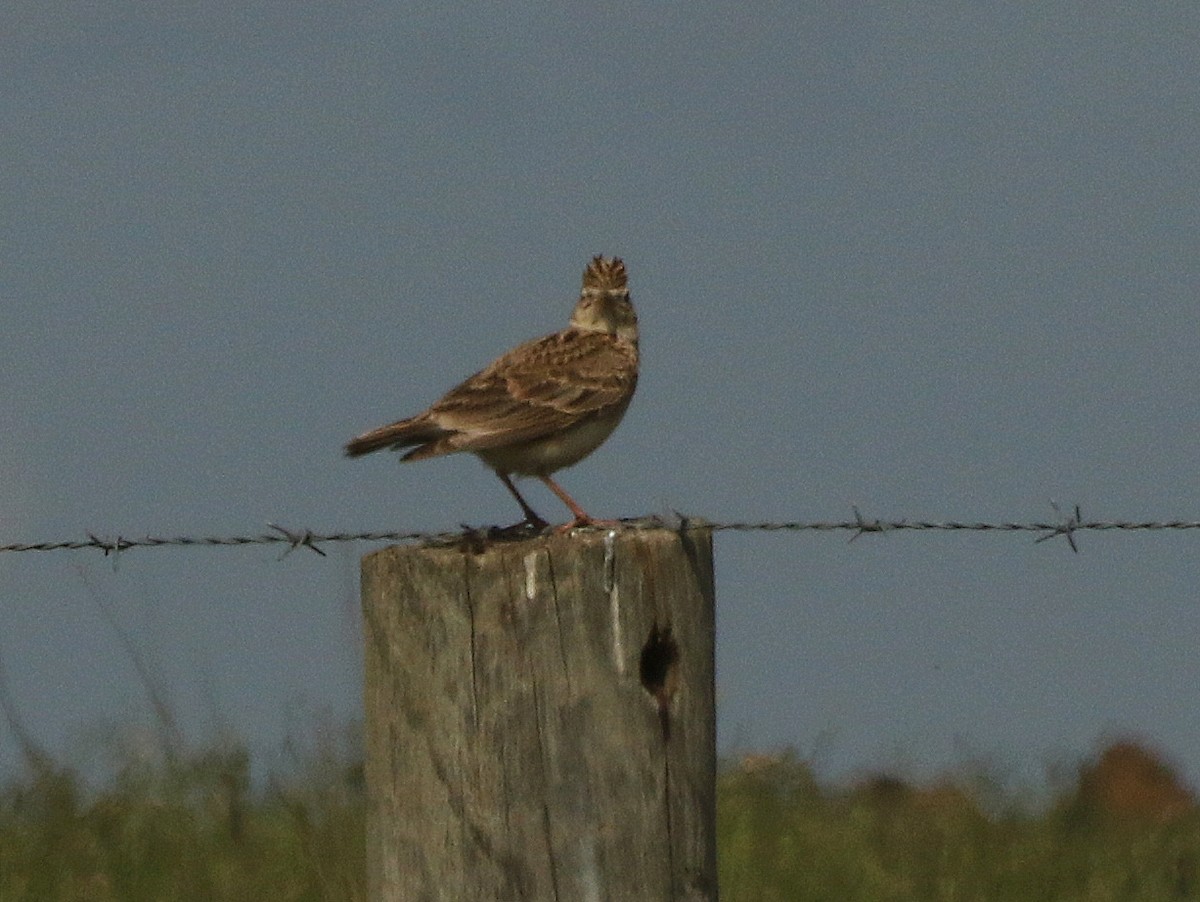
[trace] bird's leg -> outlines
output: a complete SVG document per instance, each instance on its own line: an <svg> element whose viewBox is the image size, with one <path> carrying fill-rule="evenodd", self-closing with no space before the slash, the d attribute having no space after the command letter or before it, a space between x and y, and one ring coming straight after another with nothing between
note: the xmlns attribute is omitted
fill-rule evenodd
<svg viewBox="0 0 1200 902"><path fill-rule="evenodd" d="M517 501L525 515L525 522L534 529L541 530L547 528L549 524L534 511L520 494L511 480L508 474L496 470L496 474Z"/></svg>
<svg viewBox="0 0 1200 902"><path fill-rule="evenodd" d="M577 527L587 526L616 527L621 525L617 520L599 520L591 517L551 478L547 474L538 477L571 511L575 518L573 522L558 527L556 531L565 532Z"/></svg>

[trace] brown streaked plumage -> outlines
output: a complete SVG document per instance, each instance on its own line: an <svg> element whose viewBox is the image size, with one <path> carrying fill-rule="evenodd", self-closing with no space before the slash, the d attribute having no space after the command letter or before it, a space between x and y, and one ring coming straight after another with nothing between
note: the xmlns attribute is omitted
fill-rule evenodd
<svg viewBox="0 0 1200 902"><path fill-rule="evenodd" d="M355 457L381 449L410 449L401 460L412 461L458 452L473 452L492 468L519 503L528 523L542 529L546 524L517 491L512 475L536 476L569 507L575 519L564 528L597 523L550 477L554 471L573 465L595 450L618 425L635 391L639 365L637 318L629 296L625 266L619 258L595 257L585 270L580 297L567 329L517 346L447 393L423 413L362 434L346 444L346 456Z"/></svg>

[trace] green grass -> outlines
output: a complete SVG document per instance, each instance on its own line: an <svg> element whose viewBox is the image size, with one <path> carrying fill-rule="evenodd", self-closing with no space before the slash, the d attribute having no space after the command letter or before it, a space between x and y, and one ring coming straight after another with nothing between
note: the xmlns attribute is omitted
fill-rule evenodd
<svg viewBox="0 0 1200 902"><path fill-rule="evenodd" d="M1010 900L1014 902L1200 899L1195 863L1200 862L1200 819L1193 805L1183 811L1141 804L1149 791L1140 783L1133 794L1115 795L1080 781L1039 813L1024 813L1015 805L988 816L975 799L983 793L942 778L920 788L895 779L878 778L850 788L822 789L805 763L784 755L749 768L727 769L719 786L718 848L722 899L731 902L794 900L933 902L940 900Z"/></svg>
<svg viewBox="0 0 1200 902"><path fill-rule="evenodd" d="M919 786L883 776L850 786L823 786L803 760L785 755L750 759L724 768L719 784L718 836L721 896L725 902L1007 900L1077 900L1081 902L1200 899L1200 820L1193 804L1168 806L1142 783L1133 788L1096 765L1034 812L1004 798L977 779L967 786L948 776ZM249 754L235 743L143 761L129 755L99 787L86 787L76 770L41 758L30 764L30 774L0 789L0 898L1 902L76 900L340 900L364 900L364 789L356 756L321 742L282 775L251 787Z"/></svg>
<svg viewBox="0 0 1200 902"><path fill-rule="evenodd" d="M363 791L360 768L323 749L288 779L272 778L264 790L250 791L248 753L238 746L215 748L180 758L122 765L103 789L85 791L76 772L40 760L33 775L0 791L0 900L40 902L63 900L248 900L363 900Z"/></svg>

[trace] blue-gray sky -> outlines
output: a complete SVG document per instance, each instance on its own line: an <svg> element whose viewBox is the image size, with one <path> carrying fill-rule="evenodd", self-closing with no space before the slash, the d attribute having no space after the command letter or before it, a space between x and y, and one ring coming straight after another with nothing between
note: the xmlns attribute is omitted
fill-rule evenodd
<svg viewBox="0 0 1200 902"><path fill-rule="evenodd" d="M1200 12L1187 4L617 4L613 5L147 4L13 4L0 11L1 118L0 542L106 535L259 533L268 521L313 530L434 529L515 520L516 509L497 481L470 456L403 467L383 456L347 462L340 447L351 434L416 411L509 346L565 324L585 261L596 252L624 257L642 322L643 376L633 407L608 445L561 479L586 508L603 517L679 510L713 519L847 519L852 505L886 519L1050 519L1050 499L1098 518L1200 518L1196 446L1200 343ZM1145 735L1200 779L1197 533L1085 534L1076 556L1060 541L1033 545L1028 535L906 534L866 536L725 534L717 539L719 724L723 750L794 745L832 775L899 763L924 773L977 753L1024 772L1125 731ZM321 711L349 720L360 713L356 558L370 546L338 547L326 558L274 549L131 551L114 566L96 553L0 555L0 650L11 695L39 742L70 750L95 723L149 721L146 697L100 606L133 636L193 736L229 727L269 750ZM16 767L16 743L0 732L0 767ZM559 517L557 501L531 485L533 505Z"/></svg>

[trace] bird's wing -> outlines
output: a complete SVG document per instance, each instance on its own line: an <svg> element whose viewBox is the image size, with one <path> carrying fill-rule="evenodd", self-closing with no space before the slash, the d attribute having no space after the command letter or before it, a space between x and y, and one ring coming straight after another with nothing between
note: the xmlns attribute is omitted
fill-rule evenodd
<svg viewBox="0 0 1200 902"><path fill-rule="evenodd" d="M446 394L427 411L427 418L441 428L453 433L455 450L482 450L540 438L627 403L636 387L638 360L636 346L611 334L570 329L518 346Z"/></svg>

